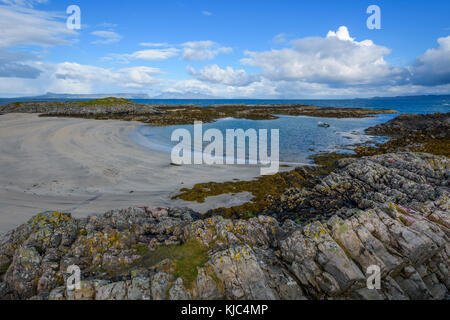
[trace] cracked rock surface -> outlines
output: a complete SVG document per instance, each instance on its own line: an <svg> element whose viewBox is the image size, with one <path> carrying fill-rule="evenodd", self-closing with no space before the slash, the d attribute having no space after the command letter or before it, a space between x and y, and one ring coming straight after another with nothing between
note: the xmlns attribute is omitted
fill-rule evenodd
<svg viewBox="0 0 450 320"><path fill-rule="evenodd" d="M175 300L198 299L439 299L447 298L450 281L448 276L450 247L449 240L449 187L450 165L449 158L416 153L396 153L357 159L342 159L334 171L309 190L290 190L285 205L300 211L309 206L322 213L324 218L302 226L288 219L282 223L271 217L261 215L247 220L232 220L217 216L204 219L194 211L180 208L129 208L83 219L72 218L70 214L55 212L41 213L27 223L0 237L0 299L92 299L103 300L126 299L171 299ZM371 291L367 286L367 268L374 265L381 269L381 289ZM74 290L68 290L65 285L68 276L67 267L77 265L81 271L81 284ZM176 248L186 248L181 254Z"/></svg>

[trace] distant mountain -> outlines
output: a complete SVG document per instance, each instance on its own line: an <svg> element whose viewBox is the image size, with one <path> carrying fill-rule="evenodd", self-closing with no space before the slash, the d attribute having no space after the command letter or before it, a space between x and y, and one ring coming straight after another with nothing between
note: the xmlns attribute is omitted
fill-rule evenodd
<svg viewBox="0 0 450 320"><path fill-rule="evenodd" d="M182 93L170 92L166 92L152 98L155 99L185 99L194 100L199 99L197 100L208 99L224 99L220 97L213 96L197 93Z"/></svg>
<svg viewBox="0 0 450 320"><path fill-rule="evenodd" d="M29 97L25 97L28 99L100 99L109 97L113 97L127 99L151 99L147 94L125 93L121 93L99 94L61 94L48 92L45 95Z"/></svg>
<svg viewBox="0 0 450 320"><path fill-rule="evenodd" d="M385 97L375 97L369 98L373 100L388 99L411 99L430 98L450 98L450 95L440 95L438 94L434 95L430 94L432 95L409 95L403 96ZM364 100L363 98L362 100Z"/></svg>

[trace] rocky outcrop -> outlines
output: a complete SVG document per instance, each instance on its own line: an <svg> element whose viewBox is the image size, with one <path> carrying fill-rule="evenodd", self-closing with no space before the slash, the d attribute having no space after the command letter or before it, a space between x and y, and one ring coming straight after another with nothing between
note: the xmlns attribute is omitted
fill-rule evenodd
<svg viewBox="0 0 450 320"><path fill-rule="evenodd" d="M103 99L86 101L66 101L62 102L54 101L41 101L19 102L4 105L0 106L0 111L3 113L37 113L55 116L96 116L119 115L126 117L127 115L146 114L150 115L158 113L153 106L141 104L138 104L128 100L115 98L107 98Z"/></svg>
<svg viewBox="0 0 450 320"><path fill-rule="evenodd" d="M448 181L450 164L447 158L424 154L400 153L360 159L342 160L336 169L313 188L310 196L300 189L298 199L303 197L311 204L316 198L318 210L322 210L331 217L303 225L287 220L282 223L272 217L262 215L246 220L226 219L220 216L204 218L187 209L168 209L134 208L112 211L105 214L84 219L74 219L68 214L53 212L42 213L27 223L4 235L0 241L0 296L4 299L94 299L103 300L126 299L329 299L445 299L450 285L448 274L450 247L448 239L450 226ZM78 265L82 271L80 287L71 291L66 288L67 268L72 265ZM381 270L381 289L373 290L367 287L367 268L376 265Z"/></svg>
<svg viewBox="0 0 450 320"><path fill-rule="evenodd" d="M280 201L273 205L273 210L280 212L293 212L301 217L302 222L306 221L317 220L324 222L335 214L343 218L350 217L360 210L364 210L384 207L392 203L416 208L428 201L435 201L445 198L448 193L448 182L450 178L450 170L448 158L444 157L425 154L409 153L397 153L393 154L366 157L359 159L349 158L338 161L332 172L320 180L313 188L295 189L289 189L281 196Z"/></svg>
<svg viewBox="0 0 450 320"><path fill-rule="evenodd" d="M450 129L450 113L436 113L432 114L403 114L389 121L367 129L366 132L374 135L397 136L404 136L412 133L433 134L433 133L438 137L443 137L447 136Z"/></svg>
<svg viewBox="0 0 450 320"><path fill-rule="evenodd" d="M321 107L298 104L263 105L212 105L208 106L184 105L138 104L128 100L115 98L106 98L97 100L81 101L40 101L18 102L0 106L0 113L39 113L43 116L92 118L101 120L112 119L131 121L137 121L160 126L187 124L191 124L195 121L214 122L218 119L234 117L242 119L265 120L278 119L278 115L305 116L341 118L362 118L372 116L376 114L397 113L397 111L388 109L380 110L375 110L360 108L347 108Z"/></svg>

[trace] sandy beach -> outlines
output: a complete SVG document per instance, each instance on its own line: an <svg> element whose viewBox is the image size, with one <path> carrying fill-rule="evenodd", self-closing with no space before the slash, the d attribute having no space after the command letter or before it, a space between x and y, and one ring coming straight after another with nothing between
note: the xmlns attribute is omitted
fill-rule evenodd
<svg viewBox="0 0 450 320"><path fill-rule="evenodd" d="M37 213L48 210L71 212L75 217L79 217L131 206L186 206L204 213L211 208L237 205L251 198L251 194L228 195L208 198L206 202L201 204L170 200L183 187L191 187L197 183L213 181L222 182L237 178L244 180L251 179L259 175L259 168L246 166L185 166L179 167L170 165L170 155L150 150L135 143L128 138L127 133L142 123L110 120L104 121L83 119L49 118L41 118L34 114L6 114L0 116L0 233L5 232L26 221Z"/></svg>

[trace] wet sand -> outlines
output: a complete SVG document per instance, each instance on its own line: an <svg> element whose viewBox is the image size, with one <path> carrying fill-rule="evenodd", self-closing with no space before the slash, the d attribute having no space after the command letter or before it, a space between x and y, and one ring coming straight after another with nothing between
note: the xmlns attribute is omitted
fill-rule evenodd
<svg viewBox="0 0 450 320"><path fill-rule="evenodd" d="M241 166L172 166L169 154L150 150L135 143L129 139L127 133L142 123L111 120L102 121L85 119L51 118L40 118L35 114L6 114L0 116L0 233L5 232L26 221L37 213L48 210L70 212L77 217L100 213L113 209L135 206L186 206L202 212L212 208L233 206L247 201L251 198L251 194L226 195L210 198L203 204L169 200L183 187L191 187L197 183L214 181L219 182L228 181L234 178L249 180L260 175L259 167Z"/></svg>

